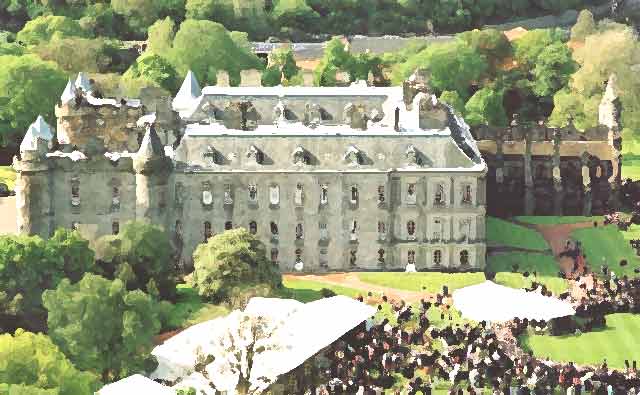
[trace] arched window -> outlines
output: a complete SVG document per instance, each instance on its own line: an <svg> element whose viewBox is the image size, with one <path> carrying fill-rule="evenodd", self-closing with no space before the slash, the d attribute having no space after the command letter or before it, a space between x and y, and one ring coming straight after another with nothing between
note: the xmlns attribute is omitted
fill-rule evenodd
<svg viewBox="0 0 640 395"><path fill-rule="evenodd" d="M415 222L411 220L407 222L407 232L410 237L414 237L415 235L416 230L416 226Z"/></svg>
<svg viewBox="0 0 640 395"><path fill-rule="evenodd" d="M224 227L225 230L231 230L233 227L233 225L231 221L226 221Z"/></svg>
<svg viewBox="0 0 640 395"><path fill-rule="evenodd" d="M298 223L296 226L296 240L300 240L303 239L304 235L303 225L302 223Z"/></svg>
<svg viewBox="0 0 640 395"><path fill-rule="evenodd" d="M255 221L251 221L249 224L249 230L251 234L255 235L257 232L257 223Z"/></svg>
<svg viewBox="0 0 640 395"><path fill-rule="evenodd" d="M356 250L351 250L350 252L350 256L349 260L350 266L354 267L356 266L357 258L357 254Z"/></svg>
<svg viewBox="0 0 640 395"><path fill-rule="evenodd" d="M435 250L433 253L433 264L436 265L440 265L442 262L442 251L440 250Z"/></svg>
<svg viewBox="0 0 640 395"><path fill-rule="evenodd" d="M469 263L469 252L466 250L462 250L460 253L460 264L463 265L468 265Z"/></svg>
<svg viewBox="0 0 640 395"><path fill-rule="evenodd" d="M275 222L271 222L270 225L270 229L271 233L273 236L277 236L278 234L278 227L276 223Z"/></svg>
<svg viewBox="0 0 640 395"><path fill-rule="evenodd" d="M322 184L321 187L321 204L327 204L328 202L328 185L324 184Z"/></svg>
<svg viewBox="0 0 640 395"><path fill-rule="evenodd" d="M382 264L385 262L385 250L383 249L379 249L378 252L378 262Z"/></svg>
<svg viewBox="0 0 640 395"><path fill-rule="evenodd" d="M302 261L302 250L298 248L298 249L295 250L295 257L296 263Z"/></svg>
<svg viewBox="0 0 640 395"><path fill-rule="evenodd" d="M276 248L272 248L271 251L271 255L270 253L271 258L271 262L275 264L276 263L278 262L278 249Z"/></svg>
<svg viewBox="0 0 640 395"><path fill-rule="evenodd" d="M257 190L257 186L254 184L250 184L248 187L248 193L249 201L254 202L257 200L257 195L258 191Z"/></svg>
<svg viewBox="0 0 640 395"><path fill-rule="evenodd" d="M207 222L204 222L204 237L205 243L212 235L212 231L211 224L209 221L205 221Z"/></svg>
<svg viewBox="0 0 640 395"><path fill-rule="evenodd" d="M112 224L112 234L114 235L118 235L119 233L120 228L119 223L118 221L114 221Z"/></svg>
<svg viewBox="0 0 640 395"><path fill-rule="evenodd" d="M467 184L463 186L463 191L462 202L466 204L470 204L472 201L472 186Z"/></svg>
<svg viewBox="0 0 640 395"><path fill-rule="evenodd" d="M413 250L409 250L407 253L407 263L410 264L415 264L415 251Z"/></svg>
<svg viewBox="0 0 640 395"><path fill-rule="evenodd" d="M416 184L412 183L411 182L408 186L407 191L407 195L406 199L408 204L415 204L417 199L415 198L417 197L416 192Z"/></svg>

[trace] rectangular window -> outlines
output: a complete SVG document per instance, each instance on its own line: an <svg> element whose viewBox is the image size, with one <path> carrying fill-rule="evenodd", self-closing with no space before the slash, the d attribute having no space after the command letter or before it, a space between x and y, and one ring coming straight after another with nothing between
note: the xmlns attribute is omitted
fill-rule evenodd
<svg viewBox="0 0 640 395"><path fill-rule="evenodd" d="M321 187L321 192L320 203L323 204L323 205L328 203L328 185L326 184L322 184Z"/></svg>
<svg viewBox="0 0 640 395"><path fill-rule="evenodd" d="M443 184L439 184L436 186L436 190L434 198L434 204L437 205L444 205L445 203L445 197L444 186Z"/></svg>
<svg viewBox="0 0 640 395"><path fill-rule="evenodd" d="M303 185L299 183L298 183L296 187L296 189L294 193L294 202L296 206L302 206L303 204Z"/></svg>
<svg viewBox="0 0 640 395"><path fill-rule="evenodd" d="M407 204L416 204L417 198L416 184L414 183L409 183L407 189L407 193L406 200Z"/></svg>
<svg viewBox="0 0 640 395"><path fill-rule="evenodd" d="M257 202L258 196L257 186L255 184L251 184L249 185L248 186L248 196L249 202L253 203Z"/></svg>
<svg viewBox="0 0 640 395"><path fill-rule="evenodd" d="M232 193L231 184L225 184L224 189L224 204L227 205L232 205L233 203L233 198Z"/></svg>
<svg viewBox="0 0 640 395"><path fill-rule="evenodd" d="M378 187L378 200L377 198L378 204L382 204L385 203L385 187L382 185Z"/></svg>
<svg viewBox="0 0 640 395"><path fill-rule="evenodd" d="M269 195L270 203L273 205L278 205L279 203L279 186L277 185L271 185L269 189Z"/></svg>
<svg viewBox="0 0 640 395"><path fill-rule="evenodd" d="M462 188L462 203L465 204L471 204L472 202L472 189L471 185L467 184L464 184Z"/></svg>
<svg viewBox="0 0 640 395"><path fill-rule="evenodd" d="M320 239L323 240L327 240L328 238L328 227L326 223L320 223L319 226Z"/></svg>
<svg viewBox="0 0 640 395"><path fill-rule="evenodd" d="M358 200L358 187L355 185L354 184L351 188L351 192L350 197L351 204L357 204Z"/></svg>

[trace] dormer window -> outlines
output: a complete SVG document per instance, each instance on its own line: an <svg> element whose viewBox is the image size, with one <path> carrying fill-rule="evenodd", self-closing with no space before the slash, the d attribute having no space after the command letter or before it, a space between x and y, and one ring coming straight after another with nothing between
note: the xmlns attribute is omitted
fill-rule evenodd
<svg viewBox="0 0 640 395"><path fill-rule="evenodd" d="M248 196L249 202L254 203L257 201L258 195L257 187L255 184L251 184L249 185L248 186Z"/></svg>
<svg viewBox="0 0 640 395"><path fill-rule="evenodd" d="M253 145L251 145L247 153L247 158L251 161L256 163L257 164L263 164L264 158L264 154L258 148Z"/></svg>
<svg viewBox="0 0 640 395"><path fill-rule="evenodd" d="M409 165L419 165L420 163L419 155L417 151L413 145L409 145L406 151L406 155L407 161Z"/></svg>
<svg viewBox="0 0 640 395"><path fill-rule="evenodd" d="M347 149L347 151L344 157L345 161L352 165L362 165L363 163L363 154L359 149L352 145Z"/></svg>
<svg viewBox="0 0 640 395"><path fill-rule="evenodd" d="M444 186L443 184L439 184L436 186L436 190L434 198L434 204L437 205L444 205L445 203L445 199Z"/></svg>
<svg viewBox="0 0 640 395"><path fill-rule="evenodd" d="M323 206L324 205L328 204L328 185L326 184L321 184L321 191L320 202Z"/></svg>
<svg viewBox="0 0 640 395"><path fill-rule="evenodd" d="M408 221L407 224L407 230L408 240L415 240L416 238L416 225L414 221Z"/></svg>
<svg viewBox="0 0 640 395"><path fill-rule="evenodd" d="M472 186L469 184L464 184L462 188L462 203L465 204L471 204L472 202Z"/></svg>
<svg viewBox="0 0 640 395"><path fill-rule="evenodd" d="M299 183L298 183L296 187L296 189L294 193L294 202L296 206L302 206L303 204L303 185Z"/></svg>
<svg viewBox="0 0 640 395"><path fill-rule="evenodd" d="M417 200L417 196L416 185L415 183L409 183L407 187L407 191L406 200L407 204L415 205Z"/></svg>
<svg viewBox="0 0 640 395"><path fill-rule="evenodd" d="M358 202L358 187L355 185L354 184L351 188L351 200L350 198L351 204L357 204Z"/></svg>
<svg viewBox="0 0 640 395"><path fill-rule="evenodd" d="M377 200L379 205L385 203L385 188L383 185L379 185L378 188L377 194L378 196Z"/></svg>
<svg viewBox="0 0 640 395"><path fill-rule="evenodd" d="M309 156L305 149L300 146L298 146L295 150L293 154L293 161L295 165L300 166L304 165L308 165L310 162Z"/></svg>
<svg viewBox="0 0 640 395"><path fill-rule="evenodd" d="M206 151L202 154L206 161L207 159L211 165L218 164L222 163L221 156L212 146L208 146Z"/></svg>

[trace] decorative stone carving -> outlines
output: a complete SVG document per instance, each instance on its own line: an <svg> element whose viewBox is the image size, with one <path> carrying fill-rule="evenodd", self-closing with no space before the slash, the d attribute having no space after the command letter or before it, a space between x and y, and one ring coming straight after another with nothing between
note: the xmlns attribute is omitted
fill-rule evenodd
<svg viewBox="0 0 640 395"><path fill-rule="evenodd" d="M247 157L250 161L255 163L258 164L262 164L263 162L263 154L258 148L253 145L251 145L248 150L247 153Z"/></svg>
<svg viewBox="0 0 640 395"><path fill-rule="evenodd" d="M206 150L203 154L203 159L208 160L210 165L213 165L220 164L221 160L220 159L221 155L211 146L209 145Z"/></svg>
<svg viewBox="0 0 640 395"><path fill-rule="evenodd" d="M281 123L285 123L287 121L285 112L286 110L284 103L280 100L274 108L273 113L273 123L277 125Z"/></svg>

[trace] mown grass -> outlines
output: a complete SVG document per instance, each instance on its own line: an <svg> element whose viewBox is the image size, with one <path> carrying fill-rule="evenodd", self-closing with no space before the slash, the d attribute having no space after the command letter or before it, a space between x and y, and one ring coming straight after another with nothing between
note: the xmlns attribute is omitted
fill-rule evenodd
<svg viewBox="0 0 640 395"><path fill-rule="evenodd" d="M13 190L15 186L15 182L17 177L17 175L13 168L10 166L0 166L0 183L3 183L7 185L10 190Z"/></svg>
<svg viewBox="0 0 640 395"><path fill-rule="evenodd" d="M434 293L441 292L443 285L447 285L450 293L457 289L480 283L486 280L483 273L449 273L427 272L412 273L398 272L362 272L357 274L358 278L362 281L367 283L403 290L418 292L424 291L430 293Z"/></svg>
<svg viewBox="0 0 640 395"><path fill-rule="evenodd" d="M305 303L320 299L322 298L321 289L326 288L332 290L337 294L351 297L355 297L366 294L366 292L352 288L324 283L315 281L298 279L293 279L289 277L283 280L283 284L292 295L292 298Z"/></svg>
<svg viewBox="0 0 640 395"><path fill-rule="evenodd" d="M640 267L640 260L626 238L624 232L622 232L614 225L608 225L595 228L586 228L574 230L571 235L572 238L581 242L589 265L594 272L601 273L601 268L604 263L619 276L626 274L631 276L635 274L634 269ZM628 264L625 266L619 266L620 260L627 260ZM638 228L634 227L633 232L630 237L637 232Z"/></svg>
<svg viewBox="0 0 640 395"><path fill-rule="evenodd" d="M487 217L487 222L486 226L487 234L487 242L488 246L497 247L509 247L540 251L544 251L550 248L548 244L540 233L532 229L500 219L492 217Z"/></svg>
<svg viewBox="0 0 640 395"><path fill-rule="evenodd" d="M539 253L500 253L498 254L493 254L487 257L487 270L496 273L495 282L499 284L514 288L527 288L531 286L532 280L543 284L552 292L557 295L566 291L568 286L566 281L558 276L559 267L555 259L552 255ZM518 264L518 273L513 273L513 265ZM530 276L524 277L523 272L528 272ZM538 277L532 276L535 271Z"/></svg>
<svg viewBox="0 0 640 395"><path fill-rule="evenodd" d="M169 314L166 326L171 329L183 328L226 315L230 312L228 308L223 305L217 305L210 303L203 302L195 289L185 284L179 284L177 287L177 300Z"/></svg>
<svg viewBox="0 0 640 395"><path fill-rule="evenodd" d="M540 335L524 336L520 339L524 349L532 352L539 358L549 357L552 361L573 362L582 365L600 365L605 357L609 366L613 368L624 369L624 360L640 360L640 344L637 340L637 333L640 333L640 315L626 314L613 314L606 316L607 324L606 329L585 333L579 335L557 336Z"/></svg>

